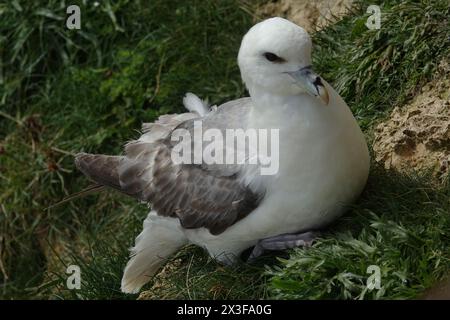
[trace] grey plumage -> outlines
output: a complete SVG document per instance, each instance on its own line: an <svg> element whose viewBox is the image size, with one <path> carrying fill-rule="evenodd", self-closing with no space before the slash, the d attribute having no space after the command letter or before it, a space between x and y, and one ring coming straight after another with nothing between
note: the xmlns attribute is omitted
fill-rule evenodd
<svg viewBox="0 0 450 320"><path fill-rule="evenodd" d="M124 155L116 157L80 154L77 158L78 166L92 179L152 204L154 209L148 215L131 251L131 256L124 271L121 286L122 292L137 292L172 254L185 245L191 243L206 249L211 257L226 264L234 263L246 248L257 245L255 257L264 249L283 248L309 242L310 237L304 235L290 236L300 231L314 230L339 217L364 188L369 170L369 155L364 136L346 103L331 86L311 70L311 39L304 29L282 18L271 18L257 24L244 36L238 55L238 62L242 77L250 94L250 98L235 100L208 111L208 105L193 95L188 93L183 101L189 113L162 116L155 123L143 125L143 134L139 139L126 145ZM176 144L171 139L185 136L176 128L192 134L195 142L214 141L213 147L208 143L200 148L177 148L193 146L187 138ZM182 164L172 159L179 149L188 153L183 159L194 156L194 165ZM285 59L285 63L272 63L262 52L274 52ZM228 129L234 129L233 144L228 139ZM228 164L217 164L224 153ZM267 162L271 164L271 172L263 171ZM202 130L209 136L195 136ZM266 140L269 129L271 134L270 141ZM230 159L228 151L232 151L234 159ZM202 123L200 130L197 121Z"/></svg>
<svg viewBox="0 0 450 320"><path fill-rule="evenodd" d="M82 153L76 155L75 162L79 170L96 183L110 187L143 201L150 203L159 216L178 217L182 226L187 229L205 227L214 235L219 234L251 212L259 203L261 196L256 194L244 185L239 178L239 165L213 164L173 164L170 153L175 144L169 137L175 128L183 128L193 133L193 121L201 121L204 130L211 128L218 128L223 131L227 128L243 128L250 105L250 99L240 99L224 104L201 119L197 114L189 113L178 115L166 115L159 118L155 123L143 125L143 134L139 140L129 142L125 147L124 155L118 156L97 155Z"/></svg>

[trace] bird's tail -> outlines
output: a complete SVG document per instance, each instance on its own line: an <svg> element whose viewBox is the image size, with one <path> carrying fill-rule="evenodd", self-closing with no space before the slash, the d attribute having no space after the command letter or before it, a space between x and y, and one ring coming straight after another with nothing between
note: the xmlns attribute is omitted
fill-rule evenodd
<svg viewBox="0 0 450 320"><path fill-rule="evenodd" d="M174 218L170 218L157 216L155 212L151 211L145 221L143 230L136 239L135 245L131 250L131 257L125 268L121 284L121 290L125 293L137 293L143 285L147 283L167 259L171 255L181 247L187 244L187 239L182 231L178 220Z"/></svg>
<svg viewBox="0 0 450 320"><path fill-rule="evenodd" d="M124 157L122 156L113 156L99 155L83 153L78 153L75 157L75 162L76 166L79 170L93 181L101 185L108 186L116 189L121 190L118 172L118 168L120 164Z"/></svg>

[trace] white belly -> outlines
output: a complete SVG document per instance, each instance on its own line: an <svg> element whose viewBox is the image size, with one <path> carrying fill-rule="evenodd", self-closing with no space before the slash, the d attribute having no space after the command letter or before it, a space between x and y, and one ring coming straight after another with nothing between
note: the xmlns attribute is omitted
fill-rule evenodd
<svg viewBox="0 0 450 320"><path fill-rule="evenodd" d="M337 105L336 110L324 109L318 111L312 107L310 117L301 119L280 131L280 162L278 175L259 177L266 191L266 196L254 211L219 235L213 237L207 229L186 230L186 235L190 241L207 249L212 256L218 256L219 260L230 260L229 254L237 256L244 250L254 245L258 240L280 234L311 230L319 228L339 217L358 196L364 188L369 170L369 154L363 134L343 100L341 105ZM333 89L332 93L335 99L340 99ZM227 255L227 259L220 258L223 254Z"/></svg>

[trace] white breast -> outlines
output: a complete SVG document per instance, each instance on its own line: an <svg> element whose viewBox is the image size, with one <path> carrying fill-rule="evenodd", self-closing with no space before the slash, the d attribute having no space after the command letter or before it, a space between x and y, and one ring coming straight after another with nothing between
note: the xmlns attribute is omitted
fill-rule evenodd
<svg viewBox="0 0 450 320"><path fill-rule="evenodd" d="M266 190L266 196L257 208L248 216L217 236L211 236L207 230L189 230L186 235L196 244L206 247L213 256L229 251L237 255L243 250L255 244L257 240L279 234L310 230L320 227L336 218L344 212L347 205L354 201L363 189L367 179L369 168L369 154L364 137L357 123L348 107L335 91L327 84L331 103L327 106L322 105L318 99L308 96L289 98L284 101L271 101L268 96L262 98L268 105L266 110L256 110L252 122L253 127L280 128L280 164L278 174L270 176L259 176L254 172L249 172L246 178L253 188ZM274 109L269 106L279 106Z"/></svg>

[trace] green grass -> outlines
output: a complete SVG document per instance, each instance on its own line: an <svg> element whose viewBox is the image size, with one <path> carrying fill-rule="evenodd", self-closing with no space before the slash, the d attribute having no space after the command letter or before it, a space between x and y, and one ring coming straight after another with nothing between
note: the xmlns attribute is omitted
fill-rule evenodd
<svg viewBox="0 0 450 320"><path fill-rule="evenodd" d="M443 56L449 56L450 8L448 1L362 1L361 3L379 4L381 11L381 30L370 30L364 25L369 15L362 12L355 12L341 21L317 33L314 38L315 47L314 62L315 68L327 79L332 82L339 93L343 96L364 129L369 129L377 119L382 118L395 106L403 104L417 93L417 91L433 73ZM362 4L365 9L369 4Z"/></svg>
<svg viewBox="0 0 450 320"><path fill-rule="evenodd" d="M284 299L350 298L355 299L402 299L413 298L447 274L450 268L450 187L448 183L439 187L432 184L424 177L402 175L376 167L372 172L367 188L360 200L351 211L326 232L318 242L310 250L296 250L286 259L281 259L281 265L271 268L271 296ZM377 265L381 271L381 290L368 290L366 286L369 275L366 269L371 265Z"/></svg>
<svg viewBox="0 0 450 320"><path fill-rule="evenodd" d="M47 244L75 243L74 248L89 248L88 241L111 243L111 235L122 235L125 247L130 246L147 209L113 193L85 198L51 210L44 209L67 195L80 190L88 184L85 178L75 171L72 154L81 151L111 153L118 153L127 140L137 136L142 121L152 121L160 114L182 110L181 99L187 90L197 92L215 102L221 102L245 94L235 60L241 37L252 23L251 18L244 10L247 5L233 1L214 2L194 1L180 3L164 1L118 1L110 5L105 2L99 7L80 4L82 15L82 31L66 30L65 25L65 4L51 0L44 2L13 2L0 5L1 55L1 71L0 142L3 150L0 159L0 254L2 266L0 270L0 295L7 297L31 297L25 289L38 287L45 279ZM130 216L130 206L137 207L134 221ZM132 220L129 228L125 220Z"/></svg>
<svg viewBox="0 0 450 320"><path fill-rule="evenodd" d="M108 299L134 299L137 295L123 295L119 290L121 274L127 259L127 250L140 230L148 208L112 191L86 197L49 210L45 209L60 199L87 186L88 182L73 166L73 154L77 152L119 153L125 141L137 136L141 121L152 121L160 114L182 111L181 99L186 91L192 91L216 104L245 95L236 63L236 56L242 36L254 22L253 5L236 0L219 1L101 1L99 7L79 1L82 13L82 31L65 29L65 3L54 0L28 2L15 0L0 7L0 298ZM214 262L200 248L186 247L172 259L166 272L169 276L160 276L144 288L152 288L152 298L333 298L413 298L444 276L449 268L450 189L448 184L435 185L430 178L401 175L386 171L374 165L366 191L349 213L325 232L313 248L269 255L250 265L243 263L232 268L225 268ZM441 58L449 56L450 14L447 0L401 2L391 0L380 3L383 15L382 30L372 32L364 27L366 3L356 7L350 16L314 35L314 67L339 90L354 112L369 138L375 122L384 118L389 110L408 101L430 77ZM82 271L82 290L72 291L65 289L66 265L78 264ZM379 265L382 271L382 290L366 291L367 265Z"/></svg>

